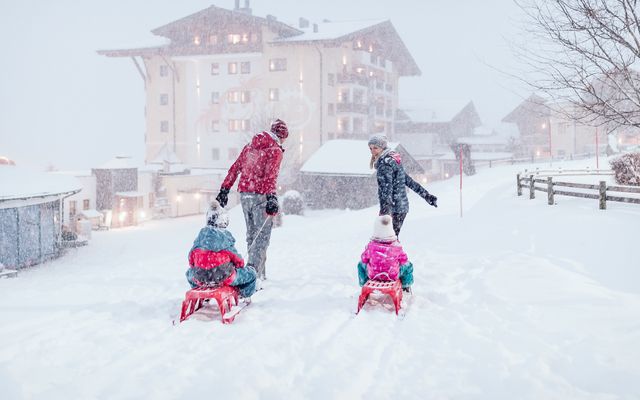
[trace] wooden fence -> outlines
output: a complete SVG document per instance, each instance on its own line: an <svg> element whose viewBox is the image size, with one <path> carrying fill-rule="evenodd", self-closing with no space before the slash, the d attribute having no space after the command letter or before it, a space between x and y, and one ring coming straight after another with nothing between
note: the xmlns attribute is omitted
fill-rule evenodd
<svg viewBox="0 0 640 400"><path fill-rule="evenodd" d="M523 188L527 187L529 191L529 199L535 199L535 191L546 192L549 206L555 204L555 196L557 195L593 199L599 200L599 208L603 210L606 209L606 202L611 201L640 204L640 197L627 197L616 195L610 195L611 192L618 193L631 193L640 194L640 187L628 186L608 186L605 181L600 181L598 185L571 182L557 181L552 180L561 176L596 175L612 175L612 171L590 170L560 170L558 171L546 171L526 172L517 174L517 195L522 196ZM565 188L580 189L584 191L560 190L556 189L556 187ZM542 184L543 186L535 185Z"/></svg>

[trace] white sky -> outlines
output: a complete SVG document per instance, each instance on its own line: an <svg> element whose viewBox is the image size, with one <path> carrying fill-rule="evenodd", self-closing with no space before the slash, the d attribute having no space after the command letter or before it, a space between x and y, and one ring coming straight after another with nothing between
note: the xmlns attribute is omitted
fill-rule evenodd
<svg viewBox="0 0 640 400"><path fill-rule="evenodd" d="M12 158L20 165L37 167L84 168L98 165L118 154L127 154L142 158L144 138L144 111L143 82L130 59L115 59L97 55L98 49L135 47L153 38L150 30L212 5L232 9L234 0L205 1L201 0L112 0L108 2L93 0L76 1L70 0L5 0L0 5L0 46L3 50L0 78L0 154ZM515 35L518 10L511 0L458 0L454 1L428 0L334 0L312 1L286 0L251 0L251 7L255 15L271 14L288 23L296 23L301 16L313 21L388 18L394 25L422 71L422 77L400 79L400 106L433 109L438 118L448 118L473 99L484 123L495 126L528 92L487 65L507 69L512 60L505 38Z"/></svg>

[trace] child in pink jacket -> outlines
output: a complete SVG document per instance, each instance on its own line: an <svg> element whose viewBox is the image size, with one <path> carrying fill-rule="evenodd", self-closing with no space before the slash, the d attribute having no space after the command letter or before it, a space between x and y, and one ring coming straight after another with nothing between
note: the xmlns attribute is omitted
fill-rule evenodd
<svg viewBox="0 0 640 400"><path fill-rule="evenodd" d="M393 281L400 279L404 291L410 292L410 287L413 283L413 267L396 236L393 229L391 216L387 215L383 215L376 218L374 225L374 233L361 256L361 261L358 265L359 285L363 286L368 280Z"/></svg>

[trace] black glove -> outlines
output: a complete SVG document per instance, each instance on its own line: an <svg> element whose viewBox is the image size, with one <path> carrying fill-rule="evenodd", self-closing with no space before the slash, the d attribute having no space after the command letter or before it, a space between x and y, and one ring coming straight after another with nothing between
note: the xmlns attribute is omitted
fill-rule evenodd
<svg viewBox="0 0 640 400"><path fill-rule="evenodd" d="M216 199L220 204L223 207L227 206L229 189L223 188L221 187Z"/></svg>
<svg viewBox="0 0 640 400"><path fill-rule="evenodd" d="M265 210L267 214L273 216L277 214L279 209L278 200L275 194L267 194L266 196L267 200Z"/></svg>
<svg viewBox="0 0 640 400"><path fill-rule="evenodd" d="M428 204L437 208L437 197L428 193L424 197Z"/></svg>

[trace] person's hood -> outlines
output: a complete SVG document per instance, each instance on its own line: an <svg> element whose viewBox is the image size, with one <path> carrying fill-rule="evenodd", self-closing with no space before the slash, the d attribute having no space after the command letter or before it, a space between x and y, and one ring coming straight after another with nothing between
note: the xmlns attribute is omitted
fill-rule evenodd
<svg viewBox="0 0 640 400"><path fill-rule="evenodd" d="M211 226L207 226L202 228L199 233L193 244L192 250L198 248L214 251L229 250L234 248L235 240L229 231L225 229L216 228Z"/></svg>

